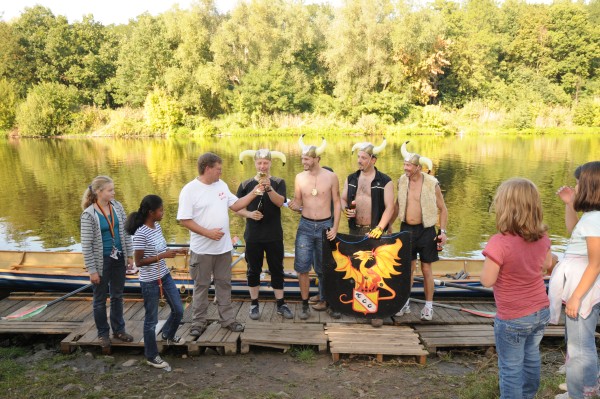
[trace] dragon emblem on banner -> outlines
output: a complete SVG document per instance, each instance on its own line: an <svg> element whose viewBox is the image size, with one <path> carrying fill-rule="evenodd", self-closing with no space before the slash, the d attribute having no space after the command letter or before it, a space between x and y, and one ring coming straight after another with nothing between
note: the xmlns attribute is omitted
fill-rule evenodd
<svg viewBox="0 0 600 399"><path fill-rule="evenodd" d="M342 304L352 304L352 310L365 314L378 313L379 301L390 300L396 298L396 291L385 281L393 276L403 273L395 268L401 266L398 254L403 245L401 239L396 239L394 243L379 246L370 250L360 250L353 253L352 257L360 262L358 269L353 266L351 257L340 252L338 241L335 249L331 252L337 266L334 271L344 273L343 279L351 279L355 282L351 299L348 295L344 293L338 297ZM382 290L388 295L384 296Z"/></svg>

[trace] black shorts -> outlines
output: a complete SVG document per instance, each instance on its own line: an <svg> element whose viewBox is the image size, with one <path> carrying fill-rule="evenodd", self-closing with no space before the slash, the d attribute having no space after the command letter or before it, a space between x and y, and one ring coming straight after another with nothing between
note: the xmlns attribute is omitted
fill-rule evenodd
<svg viewBox="0 0 600 399"><path fill-rule="evenodd" d="M439 260L437 248L437 236L435 227L424 228L422 224L416 225L410 225L403 222L401 225L401 231L407 231L411 233L411 247L412 249L411 260L416 260L418 254L421 262L428 263L432 263Z"/></svg>

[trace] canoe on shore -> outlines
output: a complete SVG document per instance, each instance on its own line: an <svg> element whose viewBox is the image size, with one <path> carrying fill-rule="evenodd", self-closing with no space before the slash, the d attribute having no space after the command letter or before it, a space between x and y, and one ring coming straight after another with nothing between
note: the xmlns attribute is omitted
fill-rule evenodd
<svg viewBox="0 0 600 399"><path fill-rule="evenodd" d="M70 291L89 283L89 276L83 265L83 254L76 252L0 251L0 289L7 291L46 291L63 292ZM479 278L483 263L483 259L442 259L433 265L434 278L450 283L468 287L481 287ZM193 284L188 272L189 255L179 255L172 259L166 259L168 266L177 285L183 295L191 295ZM232 292L236 295L248 295L245 260L239 258L241 253L234 253L232 272ZM293 266L293 254L286 254L284 261L285 277L285 293L289 296L299 296L300 292ZM435 295L463 296L474 295L490 295L485 293L472 291L466 288L447 287L436 287ZM140 286L137 274L127 276L125 292L140 293ZM261 294L272 294L268 272L261 276ZM423 295L423 286L416 280L411 294ZM316 275L311 275L311 293L317 293L317 284ZM420 268L417 267L416 276L420 276ZM265 262L263 270L268 269Z"/></svg>

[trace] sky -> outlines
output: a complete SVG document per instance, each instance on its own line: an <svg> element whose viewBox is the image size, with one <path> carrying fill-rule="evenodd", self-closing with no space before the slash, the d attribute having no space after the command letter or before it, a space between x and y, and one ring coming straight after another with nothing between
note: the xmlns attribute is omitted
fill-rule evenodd
<svg viewBox="0 0 600 399"><path fill-rule="evenodd" d="M39 4L50 9L54 15L61 15L66 16L70 23L82 19L82 15L93 14L95 20L105 25L112 23L116 24L127 23L130 19L134 18L147 11L153 15L157 15L169 9L177 3L181 9L188 9L195 0L0 0L0 20L8 21L19 16L26 7L32 7ZM235 7L239 0L215 0L218 11L222 13L229 11ZM319 3L328 2L334 4L341 3L341 0L312 0L305 3Z"/></svg>

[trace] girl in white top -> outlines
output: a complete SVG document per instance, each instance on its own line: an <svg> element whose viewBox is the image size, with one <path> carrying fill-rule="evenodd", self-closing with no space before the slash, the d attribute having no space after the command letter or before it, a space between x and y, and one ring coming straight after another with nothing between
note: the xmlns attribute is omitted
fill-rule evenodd
<svg viewBox="0 0 600 399"><path fill-rule="evenodd" d="M161 197L154 195L147 195L141 202L139 210L129 215L125 224L126 231L133 236L134 259L137 266L141 268L139 279L144 299L145 316L144 323L144 350L148 365L158 368L169 368L168 364L159 355L156 340L156 328L158 321L158 311L159 301L164 298L171 308L171 312L162 329L162 339L168 344L182 345L186 343L184 339L175 335L183 316L183 307L179 292L166 265L165 258L174 258L179 251L168 248L159 223L163 216L163 203Z"/></svg>
<svg viewBox="0 0 600 399"><path fill-rule="evenodd" d="M557 323L560 315L561 305L565 302L568 359L566 363L568 392L556 397L580 399L599 395L598 382L598 356L594 335L600 311L600 161L585 163L576 169L575 174L577 181L575 188L561 187L557 193L565 205L565 217L567 228L572 234L563 259L554 269L550 283L549 292L551 311L550 323ZM579 219L577 212L584 212Z"/></svg>

